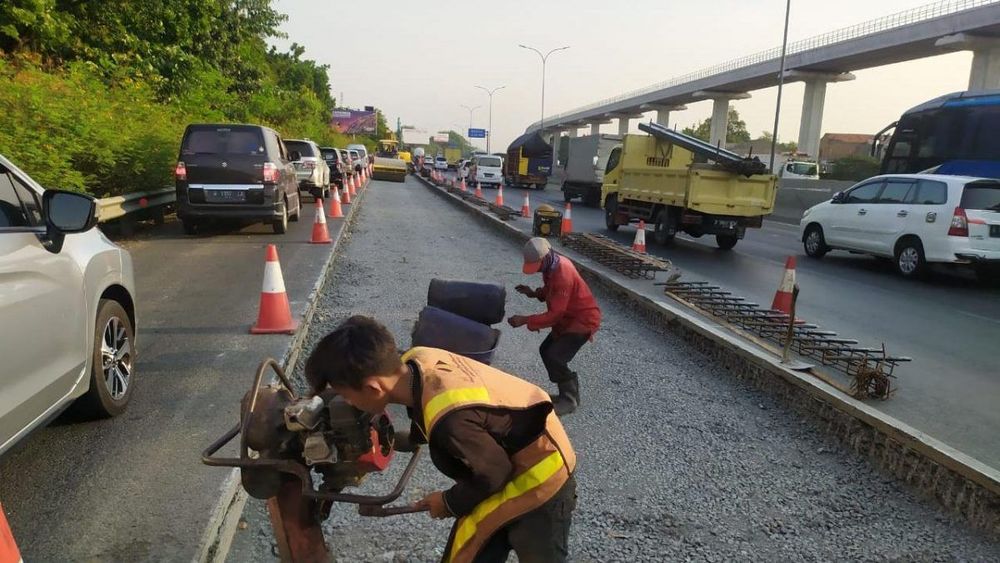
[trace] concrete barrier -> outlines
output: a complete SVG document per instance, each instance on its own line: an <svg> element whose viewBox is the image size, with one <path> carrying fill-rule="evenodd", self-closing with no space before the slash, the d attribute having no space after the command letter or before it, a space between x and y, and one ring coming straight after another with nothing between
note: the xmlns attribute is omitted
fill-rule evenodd
<svg viewBox="0 0 1000 563"><path fill-rule="evenodd" d="M779 184L774 210L768 218L772 220L793 224L798 224L805 210L817 204L830 199L836 192L844 190L855 184L854 182L833 180L817 180L783 179Z"/></svg>
<svg viewBox="0 0 1000 563"><path fill-rule="evenodd" d="M737 378L747 380L757 387L775 395L791 410L809 419L844 446L864 457L877 468L908 484L928 498L960 516L971 525L993 534L1000 534L1000 472L899 421L845 394L812 376L791 370L781 365L779 358L750 344L734 333L672 300L655 298L644 294L638 282L624 280L603 266L566 249L559 249L570 256L584 277L617 295L638 312L684 338L690 345L725 368ZM429 189L472 215L478 220L521 243L531 235L421 178Z"/></svg>

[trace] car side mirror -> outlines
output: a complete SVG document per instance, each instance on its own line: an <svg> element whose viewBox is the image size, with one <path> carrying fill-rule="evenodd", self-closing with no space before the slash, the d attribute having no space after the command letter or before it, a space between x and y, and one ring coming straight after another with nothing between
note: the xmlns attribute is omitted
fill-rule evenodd
<svg viewBox="0 0 1000 563"><path fill-rule="evenodd" d="M831 203L838 204L846 202L846 194L841 191L835 193L831 199Z"/></svg>
<svg viewBox="0 0 1000 563"><path fill-rule="evenodd" d="M97 202L93 197L79 193L55 190L46 190L43 195L43 215L46 223L45 246L50 252L57 253L61 251L64 240L66 234L80 233L92 229L98 223L97 210Z"/></svg>
<svg viewBox="0 0 1000 563"><path fill-rule="evenodd" d="M292 161L297 161L301 160L301 155L299 151L290 151L289 156L289 160Z"/></svg>

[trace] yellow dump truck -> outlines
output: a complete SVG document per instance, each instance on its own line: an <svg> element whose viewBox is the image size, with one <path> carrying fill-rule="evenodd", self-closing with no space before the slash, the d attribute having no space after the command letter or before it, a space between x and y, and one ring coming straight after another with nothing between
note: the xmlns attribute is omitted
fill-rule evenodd
<svg viewBox="0 0 1000 563"><path fill-rule="evenodd" d="M403 182L408 172L407 163L400 157L400 153L398 149L398 141L392 138L388 139L383 139L379 141L379 147L373 162L373 179L380 180L391 180L399 182Z"/></svg>
<svg viewBox="0 0 1000 563"><path fill-rule="evenodd" d="M763 217L772 212L776 194L776 177L766 172L766 166L757 159L744 157L655 124L641 124L640 128L651 135L626 134L621 144L613 149L608 159L601 194L608 230L613 230L641 219L654 226L653 239L660 244L669 244L677 232L684 232L692 236L715 235L719 249L730 250L743 238L746 228L761 228Z"/></svg>

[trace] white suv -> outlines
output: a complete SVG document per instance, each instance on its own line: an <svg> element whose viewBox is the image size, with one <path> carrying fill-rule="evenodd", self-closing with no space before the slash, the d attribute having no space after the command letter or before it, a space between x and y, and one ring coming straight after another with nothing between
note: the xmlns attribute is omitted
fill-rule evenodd
<svg viewBox="0 0 1000 563"><path fill-rule="evenodd" d="M1000 264L1000 180L935 174L901 174L878 176L864 181L805 211L800 223L801 236L807 256L819 258L831 250L844 250L894 259L897 270L906 278L922 275L928 262L972 265L982 277L993 279Z"/></svg>
<svg viewBox="0 0 1000 563"><path fill-rule="evenodd" d="M503 181L503 162L501 157L490 155L477 156L473 160L473 164L470 176L477 183L485 187L488 186L499 187Z"/></svg>
<svg viewBox="0 0 1000 563"><path fill-rule="evenodd" d="M134 283L131 256L95 230L97 207L94 198L80 194L44 189L0 154L0 362L0 455L32 430L46 423L73 401L90 415L104 417L123 413L134 389L135 326Z"/></svg>

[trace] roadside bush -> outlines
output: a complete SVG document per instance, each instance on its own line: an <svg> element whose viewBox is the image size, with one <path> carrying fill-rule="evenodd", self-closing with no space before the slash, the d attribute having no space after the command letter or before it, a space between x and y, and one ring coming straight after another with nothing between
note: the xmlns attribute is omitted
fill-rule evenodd
<svg viewBox="0 0 1000 563"><path fill-rule="evenodd" d="M855 181L859 181L879 174L880 162L874 158L857 156L859 157L847 157L833 161L831 167L829 174L825 175L824 179Z"/></svg>
<svg viewBox="0 0 1000 563"><path fill-rule="evenodd" d="M157 103L149 86L127 78L115 81L110 87L104 84L97 71L87 63L76 62L59 71L45 71L34 62L23 60L15 62L0 60L0 112L4 117L4 127L0 128L0 151L44 186L84 192L100 197L160 188L169 185L179 137L188 118L176 108Z"/></svg>

